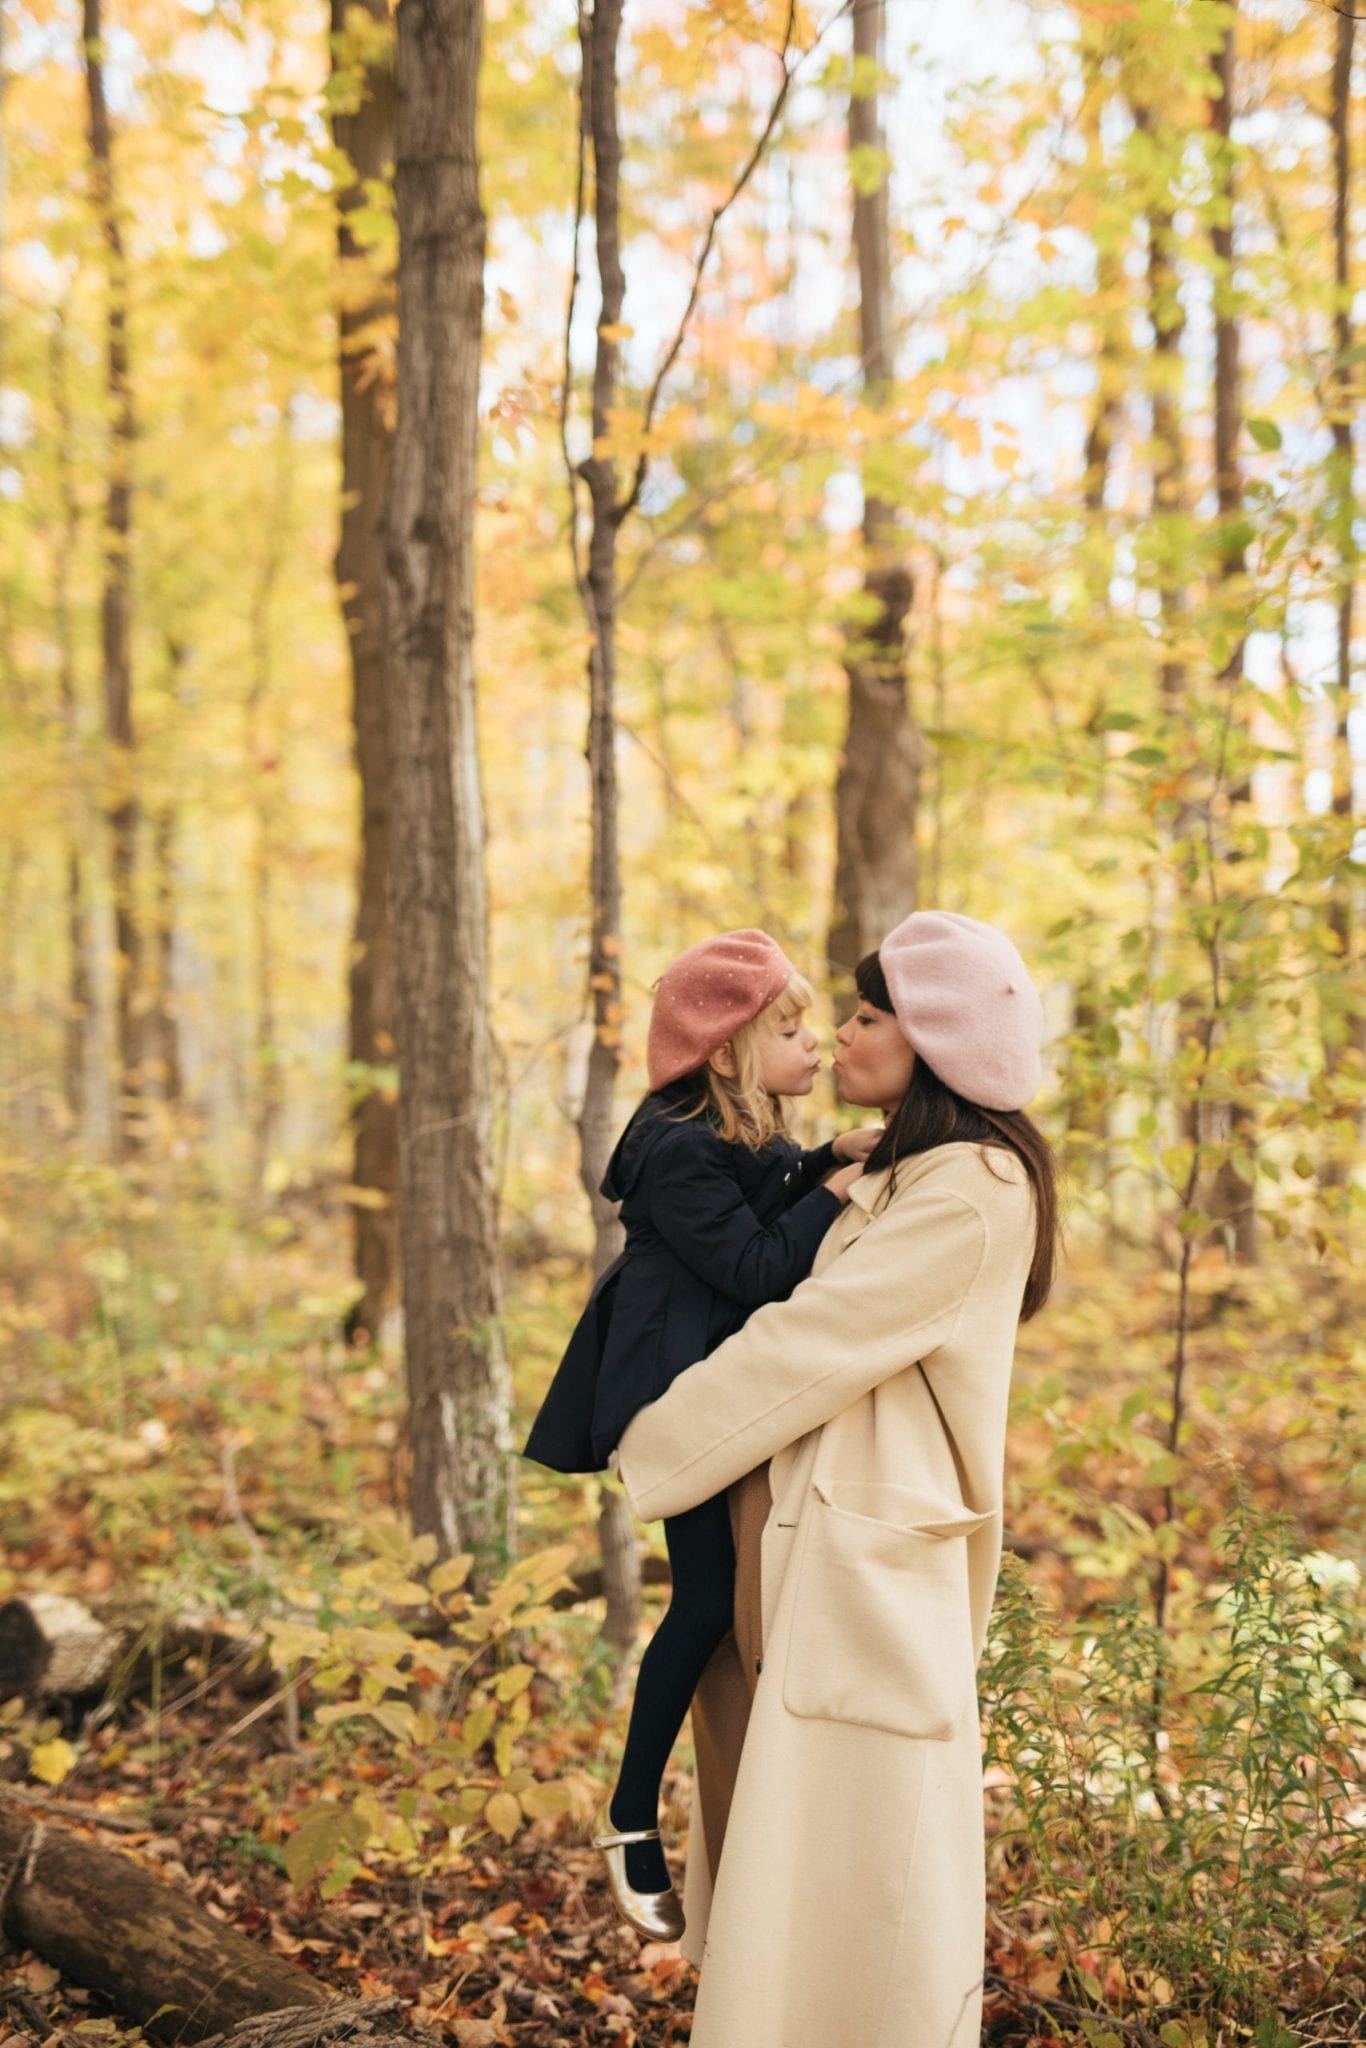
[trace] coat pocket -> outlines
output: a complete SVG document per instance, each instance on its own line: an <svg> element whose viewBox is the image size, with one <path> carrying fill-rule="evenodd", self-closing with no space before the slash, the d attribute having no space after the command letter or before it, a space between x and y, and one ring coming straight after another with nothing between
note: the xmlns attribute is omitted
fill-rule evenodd
<svg viewBox="0 0 1366 2048"><path fill-rule="evenodd" d="M996 1519L916 1490L885 1484L817 1481L807 1508L796 1572L792 1628L784 1675L784 1705L796 1716L846 1722L926 1740L948 1740L962 1724L974 1700L975 1675L966 1538Z"/></svg>

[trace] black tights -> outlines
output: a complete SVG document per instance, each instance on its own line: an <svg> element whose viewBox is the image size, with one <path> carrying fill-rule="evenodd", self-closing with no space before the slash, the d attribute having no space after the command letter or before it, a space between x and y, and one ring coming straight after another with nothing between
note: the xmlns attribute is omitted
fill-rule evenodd
<svg viewBox="0 0 1366 2048"><path fill-rule="evenodd" d="M673 1579L670 1605L641 1660L618 1784L610 1806L612 1825L622 1831L656 1828L662 1774L698 1683L711 1656L732 1627L735 1561L727 1498L724 1492L663 1523ZM671 1882L659 1842L629 1845L626 1854L627 1881L637 1890L657 1893Z"/></svg>

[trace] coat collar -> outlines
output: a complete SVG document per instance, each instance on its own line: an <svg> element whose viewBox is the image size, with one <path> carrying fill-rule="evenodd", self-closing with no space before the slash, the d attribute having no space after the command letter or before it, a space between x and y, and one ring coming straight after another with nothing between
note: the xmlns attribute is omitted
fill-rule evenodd
<svg viewBox="0 0 1366 2048"><path fill-rule="evenodd" d="M980 1154L984 1148L959 1141L927 1149L921 1153L904 1157L897 1162L896 1173L898 1191L912 1184L939 1165L948 1156L959 1156L973 1149ZM850 1188L850 1203L862 1210L870 1220L887 1206L892 1169L888 1168L874 1173L862 1175Z"/></svg>
<svg viewBox="0 0 1366 2048"><path fill-rule="evenodd" d="M854 1181L849 1191L849 1202L863 1211L870 1219L886 1206L887 1194L891 1178L891 1168L870 1174L864 1174Z"/></svg>

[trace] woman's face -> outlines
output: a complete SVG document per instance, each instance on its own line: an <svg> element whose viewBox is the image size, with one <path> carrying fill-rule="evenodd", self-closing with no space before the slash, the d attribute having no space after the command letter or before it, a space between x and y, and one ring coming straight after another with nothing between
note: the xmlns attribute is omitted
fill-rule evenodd
<svg viewBox="0 0 1366 2048"><path fill-rule="evenodd" d="M888 1116L897 1109L909 1086L915 1058L894 1016L860 1000L856 1012L837 1033L838 1050L832 1063L840 1098L847 1104L878 1109Z"/></svg>

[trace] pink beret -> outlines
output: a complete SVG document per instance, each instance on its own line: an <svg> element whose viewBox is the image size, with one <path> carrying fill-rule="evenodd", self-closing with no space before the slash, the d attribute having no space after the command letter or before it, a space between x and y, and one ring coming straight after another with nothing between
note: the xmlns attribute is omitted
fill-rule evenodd
<svg viewBox="0 0 1366 2048"><path fill-rule="evenodd" d="M1016 946L997 928L956 912L927 911L911 914L881 943L879 959L898 1022L908 1043L946 1085L973 1104L999 1111L1022 1110L1039 1088L1044 1025L1042 1004Z"/></svg>
<svg viewBox="0 0 1366 2048"><path fill-rule="evenodd" d="M759 929L741 929L708 939L686 950L668 967L656 985L647 1041L647 1064L650 1086L657 1089L695 1069L780 995L796 971L773 939Z"/></svg>

